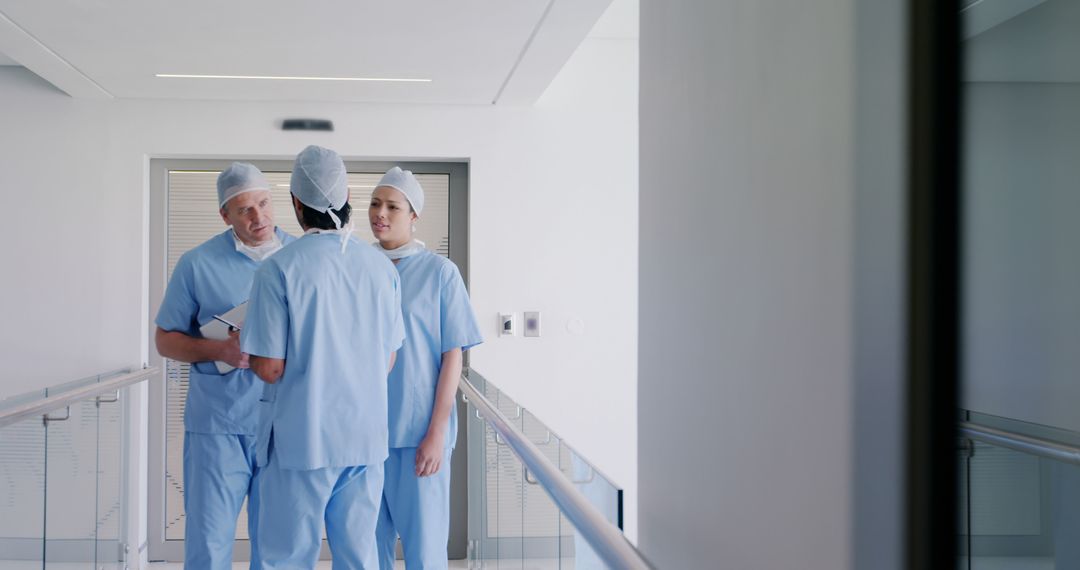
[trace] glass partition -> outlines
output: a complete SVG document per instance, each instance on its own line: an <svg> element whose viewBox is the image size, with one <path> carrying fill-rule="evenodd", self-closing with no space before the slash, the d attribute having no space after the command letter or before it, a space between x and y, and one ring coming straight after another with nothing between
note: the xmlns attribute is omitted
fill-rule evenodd
<svg viewBox="0 0 1080 570"><path fill-rule="evenodd" d="M1080 397L1080 352L1074 347L1080 335L1080 258L1075 252L1080 236L1076 215L1080 210L1080 68L1074 64L1080 28L1080 0L966 0L961 4L963 72L962 185L962 372L961 403L971 422L1076 446L1080 441L1080 414L1075 413ZM979 442L959 446L962 568L1080 568L1079 540L1080 480L1076 466Z"/></svg>
<svg viewBox="0 0 1080 570"><path fill-rule="evenodd" d="M960 446L961 474L961 548L960 569L991 570L1002 568L1021 570L1062 570L1080 567L1080 506L1080 466L1013 450L978 441L964 440ZM1080 448L1080 434L1057 428L980 414L970 413L969 421L980 425Z"/></svg>
<svg viewBox="0 0 1080 570"><path fill-rule="evenodd" d="M1080 29L1080 0L990 0L964 3L961 10L963 27L962 232L962 384L960 408L1080 432L1080 414L1075 413L1080 397L1080 353L1075 346L1080 334L1080 256L1075 254L1080 232L1076 219L1080 209L1080 68L1074 64Z"/></svg>
<svg viewBox="0 0 1080 570"><path fill-rule="evenodd" d="M46 446L45 441L45 428L40 417L34 417L0 428L0 509L0 568L44 568ZM23 398L0 401L0 411L13 407L28 399ZM37 398L45 397L42 392Z"/></svg>
<svg viewBox="0 0 1080 570"><path fill-rule="evenodd" d="M98 413L93 401L82 401L47 415L46 434L45 534L45 568L78 568L93 569L96 559L94 539L95 531L97 470L96 458Z"/></svg>
<svg viewBox="0 0 1080 570"><path fill-rule="evenodd" d="M96 567L100 570L122 570L126 555L123 537L124 527L122 523L125 519L123 493L125 486L124 460L125 426L123 412L123 401L127 399L130 389L126 389L94 398L98 411L97 456L97 476L96 521Z"/></svg>
<svg viewBox="0 0 1080 570"><path fill-rule="evenodd" d="M131 389L127 387L80 399L0 428L0 568L23 569L39 568L56 569L120 570L126 567L125 522L125 426L123 406ZM117 372L68 383L30 394L0 401L0 417L23 405L42 401L48 397L62 395L74 389L109 380L126 372Z"/></svg>
<svg viewBox="0 0 1080 570"><path fill-rule="evenodd" d="M470 481L469 495L469 568L496 569L600 569L606 568L544 489L522 464L510 448L480 416L476 408L470 405L466 419ZM622 491L532 413L522 407L475 371L466 370L466 377L552 464L557 467L610 522L621 528Z"/></svg>

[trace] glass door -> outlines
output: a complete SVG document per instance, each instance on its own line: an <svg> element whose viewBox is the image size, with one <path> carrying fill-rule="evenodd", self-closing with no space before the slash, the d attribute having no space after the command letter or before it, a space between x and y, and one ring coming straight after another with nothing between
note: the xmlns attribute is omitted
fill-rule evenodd
<svg viewBox="0 0 1080 570"><path fill-rule="evenodd" d="M1080 0L983 0L962 6L963 108L961 335L963 342L960 405L966 420L1023 436L1042 438L1074 447L1080 444L1080 381L1080 256L1076 255L1080 234L1080 67L1075 63L1080 43ZM979 442L964 444L966 473L960 515L967 525L961 532L962 568L1080 568L1080 553L1075 537L1080 528L1080 466Z"/></svg>

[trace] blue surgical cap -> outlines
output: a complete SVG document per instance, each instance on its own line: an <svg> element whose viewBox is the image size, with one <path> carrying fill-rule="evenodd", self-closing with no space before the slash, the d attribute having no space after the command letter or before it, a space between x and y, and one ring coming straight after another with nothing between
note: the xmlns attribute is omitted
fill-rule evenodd
<svg viewBox="0 0 1080 570"><path fill-rule="evenodd" d="M335 151L311 144L297 155L291 177L290 186L291 193L303 204L320 212L340 209L348 199L347 173L343 160ZM335 225L340 228L340 221L330 211L330 217L335 220Z"/></svg>
<svg viewBox="0 0 1080 570"><path fill-rule="evenodd" d="M421 214L424 204L424 193L422 188L411 171L403 170L399 167L395 166L386 172L379 182L375 187L390 187L399 190L406 198L418 216Z"/></svg>
<svg viewBox="0 0 1080 570"><path fill-rule="evenodd" d="M262 190L269 191L270 187L260 170L251 164L238 162L234 162L217 177L217 190L219 202L219 207L223 208L228 200L239 194L251 191Z"/></svg>

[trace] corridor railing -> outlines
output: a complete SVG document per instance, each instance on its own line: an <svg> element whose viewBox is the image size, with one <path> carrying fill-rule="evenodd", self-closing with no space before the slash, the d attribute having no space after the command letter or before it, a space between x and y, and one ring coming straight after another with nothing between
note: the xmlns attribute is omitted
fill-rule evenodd
<svg viewBox="0 0 1080 570"><path fill-rule="evenodd" d="M1051 568L1080 568L1080 544L1074 539L1080 532L1080 432L972 412L964 412L964 420L958 425L960 479L959 530L961 550L959 568L973 569L1006 567L1016 570Z"/></svg>
<svg viewBox="0 0 1080 570"><path fill-rule="evenodd" d="M160 373L157 368L111 372L0 401L0 568L50 568L57 564L100 569L121 569L125 567L126 484L125 455L126 416L123 407L132 386Z"/></svg>
<svg viewBox="0 0 1080 570"><path fill-rule="evenodd" d="M460 389L468 408L467 421L469 476L469 568L485 569L530 568L587 570L609 568L634 570L652 568L622 533L622 490L529 412L513 401L474 370L465 370Z"/></svg>

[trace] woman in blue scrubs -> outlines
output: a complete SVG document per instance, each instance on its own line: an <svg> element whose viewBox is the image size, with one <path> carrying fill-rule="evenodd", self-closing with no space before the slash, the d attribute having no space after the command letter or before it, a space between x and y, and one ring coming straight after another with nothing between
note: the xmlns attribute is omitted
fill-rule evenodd
<svg viewBox="0 0 1080 570"><path fill-rule="evenodd" d="M400 275L401 299L406 337L388 381L390 455L384 465L384 488L376 535L381 570L393 570L397 536L401 538L407 570L446 569L449 520L450 458L456 440L457 426L455 398L461 373L463 352L483 341L459 270L451 261L426 249L423 243L412 237L424 204L423 190L411 172L395 167L386 173L374 190L369 209L370 224L377 241L375 245L393 261Z"/></svg>

